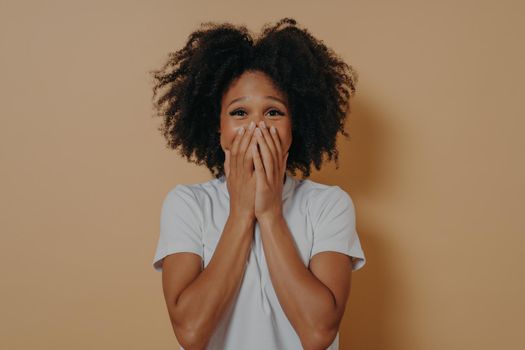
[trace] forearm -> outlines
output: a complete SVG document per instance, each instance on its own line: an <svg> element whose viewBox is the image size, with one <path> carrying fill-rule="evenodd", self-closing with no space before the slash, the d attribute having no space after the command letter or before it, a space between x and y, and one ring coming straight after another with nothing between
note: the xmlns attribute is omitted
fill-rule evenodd
<svg viewBox="0 0 525 350"><path fill-rule="evenodd" d="M275 291L284 312L301 339L303 346L319 343L319 339L324 338L326 334L330 334L337 331L333 326L338 323L335 321L336 309L335 298L331 291L305 266L298 252L292 235L283 216L278 216L259 221L266 260Z"/></svg>
<svg viewBox="0 0 525 350"><path fill-rule="evenodd" d="M176 303L175 309L183 329L191 330L192 338L198 343L204 343L208 341L224 313L233 300L242 280L253 237L254 221L244 217L230 215L227 220L210 262L194 281L181 294Z"/></svg>

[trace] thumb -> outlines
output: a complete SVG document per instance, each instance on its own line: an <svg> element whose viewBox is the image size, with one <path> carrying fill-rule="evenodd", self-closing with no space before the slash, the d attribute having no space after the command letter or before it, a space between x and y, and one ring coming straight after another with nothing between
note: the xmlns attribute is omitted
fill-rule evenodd
<svg viewBox="0 0 525 350"><path fill-rule="evenodd" d="M229 150L225 150L225 161L224 165L226 177L229 177L230 169L230 152Z"/></svg>

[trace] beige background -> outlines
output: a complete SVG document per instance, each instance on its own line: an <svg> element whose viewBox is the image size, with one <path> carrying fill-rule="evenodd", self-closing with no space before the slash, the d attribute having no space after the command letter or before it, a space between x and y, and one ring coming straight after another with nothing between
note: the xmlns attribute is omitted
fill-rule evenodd
<svg viewBox="0 0 525 350"><path fill-rule="evenodd" d="M356 205L357 226L368 261L364 269L354 274L350 299L341 328L341 349L432 349L524 349L524 217L524 143L523 83L525 79L524 4L517 1L401 1L281 2L81 1L0 1L1 278L0 349L173 349L177 347L162 297L160 275L150 267L158 235L161 200L176 183L204 182L211 178L207 170L187 163L166 147L158 131L160 119L152 118L150 70L161 66L170 51L180 48L190 32L202 21L230 21L258 32L262 24L291 15L358 69L360 80L347 127L353 139L340 138L341 168L330 163L310 178L316 181L339 185L350 193Z"/></svg>

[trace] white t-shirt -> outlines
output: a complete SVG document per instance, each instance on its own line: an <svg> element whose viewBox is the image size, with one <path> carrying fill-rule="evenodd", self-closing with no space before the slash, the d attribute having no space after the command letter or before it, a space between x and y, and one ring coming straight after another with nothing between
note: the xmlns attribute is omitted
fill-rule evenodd
<svg viewBox="0 0 525 350"><path fill-rule="evenodd" d="M254 350L283 349L302 349L300 339L283 311L273 287L265 257L258 223L256 221L253 243L240 289L230 308L225 313L209 342L207 349L227 350L248 349ZM287 174L283 189L283 214L294 239L303 263L308 266L310 259L317 253L324 251L333 251L343 253L352 257L352 271L358 270L363 267L366 261L356 229L354 204L349 194L338 186L325 185L308 179L301 180ZM162 205L159 238L153 262L153 266L159 273L162 269L162 259L167 255L178 252L192 252L202 256L204 268L208 265L221 235L229 214L229 196L225 176L202 183L194 184L178 184L167 193ZM334 341L326 350L337 350L339 346L339 331Z"/></svg>

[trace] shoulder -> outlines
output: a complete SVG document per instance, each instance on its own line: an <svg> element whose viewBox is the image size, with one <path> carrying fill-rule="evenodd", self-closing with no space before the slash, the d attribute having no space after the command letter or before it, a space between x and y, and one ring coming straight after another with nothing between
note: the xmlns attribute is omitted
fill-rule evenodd
<svg viewBox="0 0 525 350"><path fill-rule="evenodd" d="M198 223L201 228L205 227L207 220L207 215L210 211L208 208L215 205L220 189L217 178L203 182L197 183L179 183L171 187L167 192L162 203L162 217L169 221L174 218L177 217L188 222Z"/></svg>
<svg viewBox="0 0 525 350"><path fill-rule="evenodd" d="M213 201L214 197L219 196L221 189L220 180L214 178L210 180L198 183L178 183L169 189L165 197L165 201L182 200L193 202L200 206L208 200Z"/></svg>
<svg viewBox="0 0 525 350"><path fill-rule="evenodd" d="M338 185L331 185L307 179L299 181L297 188L304 198L308 203L308 207L312 210L321 210L329 206L340 205L353 206L353 202L351 197L348 192L343 189Z"/></svg>

